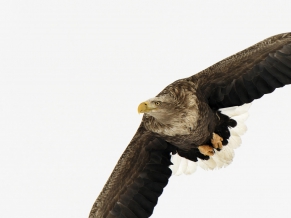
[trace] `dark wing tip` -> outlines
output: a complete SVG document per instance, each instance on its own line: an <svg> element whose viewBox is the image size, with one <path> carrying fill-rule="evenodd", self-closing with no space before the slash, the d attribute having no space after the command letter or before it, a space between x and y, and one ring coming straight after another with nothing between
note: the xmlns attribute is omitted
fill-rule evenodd
<svg viewBox="0 0 291 218"><path fill-rule="evenodd" d="M170 154L174 147L163 140L156 138L149 143L146 148L150 153L149 159L147 163L133 183L128 186L126 190L121 196L115 204L113 208L109 213L107 217L112 218L130 217L143 218L149 217L153 212L154 208L158 202L158 198L162 193L164 188L167 184L172 172L169 168L171 155Z"/></svg>
<svg viewBox="0 0 291 218"><path fill-rule="evenodd" d="M219 86L214 89L208 99L209 105L213 108L221 108L225 107L238 106L243 104L252 102L255 99L259 99L265 94L271 93L277 88L283 87L284 85L291 84L291 41L290 44L284 45L281 49L267 55L264 59L257 63L249 70L247 70L243 73L237 78L230 83L223 86Z"/></svg>

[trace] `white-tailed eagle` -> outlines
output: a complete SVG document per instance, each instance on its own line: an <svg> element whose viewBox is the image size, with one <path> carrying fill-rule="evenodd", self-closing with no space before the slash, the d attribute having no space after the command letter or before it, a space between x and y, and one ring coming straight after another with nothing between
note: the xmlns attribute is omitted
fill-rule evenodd
<svg viewBox="0 0 291 218"><path fill-rule="evenodd" d="M141 103L138 107L138 112L144 114L141 124L129 145L121 156L111 175L93 206L89 218L145 218L151 216L160 196L168 182L169 177L174 173L178 174L182 173L189 174L195 171L197 164L202 167L212 169L225 166L231 162L233 157L233 151L240 143L240 135L246 130L243 122L247 116L247 110L250 102L274 91L275 89L291 83L291 33L284 33L266 39L242 51L219 62L197 74L187 78L178 80L169 85L155 97Z"/></svg>

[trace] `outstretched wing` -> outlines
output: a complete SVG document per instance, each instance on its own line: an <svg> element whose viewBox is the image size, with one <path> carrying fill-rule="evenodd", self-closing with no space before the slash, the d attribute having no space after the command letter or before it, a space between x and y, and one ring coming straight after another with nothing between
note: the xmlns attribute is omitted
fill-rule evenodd
<svg viewBox="0 0 291 218"><path fill-rule="evenodd" d="M120 158L112 173L100 194L94 204L90 212L89 218L118 218L127 217L138 218L149 217L152 213L155 206L157 204L158 198L162 193L164 188L167 184L168 180L172 173L169 167L170 163L170 154L172 150L172 146L163 140L155 137L151 132L145 130L141 125L130 143Z"/></svg>
<svg viewBox="0 0 291 218"><path fill-rule="evenodd" d="M242 51L219 62L197 74L187 79L191 80L197 84L199 90L201 91L211 107L215 109L241 105L245 103L249 103L261 97L265 94L271 93L275 89L291 83L291 33L284 33L266 39Z"/></svg>
<svg viewBox="0 0 291 218"><path fill-rule="evenodd" d="M234 156L234 150L240 143L240 135L244 133L245 128L239 128L242 123L237 120L246 116L235 113L235 117L227 112L238 110L234 106L240 106L259 98L266 94L273 92L275 89L291 83L291 33L285 33L271 37L217 63L201 72L185 79L192 81L197 87L198 91L211 108L215 110L219 110L233 119L239 124L235 127L238 131L234 133L234 128L229 129L231 135L223 138L229 142L221 152L216 152L215 155L204 161L205 158L201 158L198 149L194 148L189 152L178 150L178 154L173 157L172 161L175 165L171 167L173 170L173 174L182 174L180 173L190 174L196 170L196 165L199 165L206 169L213 169L228 165L232 160ZM197 161L197 158L201 159L195 164L187 160ZM186 157L186 160L180 157ZM242 108L247 107L245 104Z"/></svg>

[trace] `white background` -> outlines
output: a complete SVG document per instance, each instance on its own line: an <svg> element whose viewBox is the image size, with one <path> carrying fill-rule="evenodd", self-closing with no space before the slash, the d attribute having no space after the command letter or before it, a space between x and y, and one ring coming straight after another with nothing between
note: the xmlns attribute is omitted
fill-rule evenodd
<svg viewBox="0 0 291 218"><path fill-rule="evenodd" d="M135 133L142 116L137 114L137 105L144 100L153 97L167 85L178 79L187 77L249 46L270 36L291 30L291 1L181 1L34 1L10 1L2 0L0 6L0 217L54 218L59 217L87 217L93 204L120 156ZM291 87L285 87L254 102L250 110L251 116L247 122L248 130L232 164L224 169L213 171L198 170L194 175L171 178L161 197L152 217L225 217L291 217L290 204L291 197L290 156L291 152L290 133L291 128L290 103Z"/></svg>

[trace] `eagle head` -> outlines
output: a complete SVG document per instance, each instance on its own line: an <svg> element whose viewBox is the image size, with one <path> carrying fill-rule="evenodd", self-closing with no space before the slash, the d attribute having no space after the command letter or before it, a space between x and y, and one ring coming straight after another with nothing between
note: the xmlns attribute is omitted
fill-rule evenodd
<svg viewBox="0 0 291 218"><path fill-rule="evenodd" d="M192 85L183 81L178 81L171 86L167 87L160 93L155 97L143 102L139 104L138 109L138 113L144 113L148 116L150 116L160 123L167 124L172 124L183 121L184 119L188 119L188 115L192 116L193 111L197 111L197 100L196 93ZM189 110L191 111L189 114Z"/></svg>
<svg viewBox="0 0 291 218"><path fill-rule="evenodd" d="M168 94L164 94L157 97L152 98L139 104L138 109L138 113L144 113L153 117L162 123L168 123L166 122L173 114L177 113L178 105L176 101L169 95Z"/></svg>

